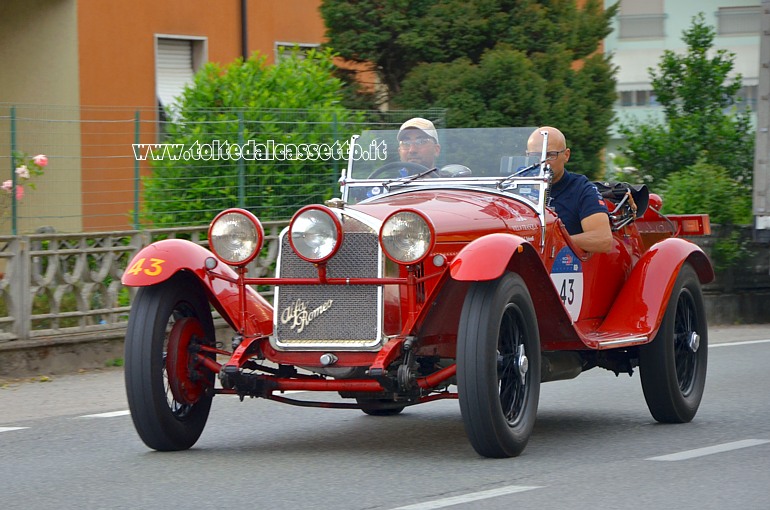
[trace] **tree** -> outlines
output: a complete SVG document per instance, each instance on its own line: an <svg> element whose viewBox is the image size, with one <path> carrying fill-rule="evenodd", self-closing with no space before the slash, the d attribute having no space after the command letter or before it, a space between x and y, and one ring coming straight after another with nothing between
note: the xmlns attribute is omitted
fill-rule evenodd
<svg viewBox="0 0 770 510"><path fill-rule="evenodd" d="M181 149L151 157L152 175L144 181L144 219L156 226L196 225L208 223L216 213L228 207L243 206L255 212L264 220L289 218L299 206L324 200L333 193L339 174L334 168L345 164L335 159L336 147L328 154L309 153L308 149L331 145L348 139L352 131L351 122L360 121L360 115L340 106L342 82L333 75L332 52L309 51L302 59L296 54L286 55L274 65L267 65L265 57L256 54L245 62L240 59L226 66L213 63L206 64L180 98L179 107L170 112L164 142ZM236 144L248 147L240 159Z"/></svg>
<svg viewBox="0 0 770 510"><path fill-rule="evenodd" d="M750 224L752 217L752 195L746 192L745 187L730 176L725 167L708 163L702 158L693 165L668 175L661 184L660 192L664 199L663 212L673 214L704 213L709 215L710 222L719 225L710 254L717 271L724 271L742 262L749 253L746 239L742 238L739 231L735 226Z"/></svg>
<svg viewBox="0 0 770 510"><path fill-rule="evenodd" d="M485 52L500 43L506 43L529 54L549 52L553 44L563 44L573 52L575 60L583 59L597 50L597 44L610 32L609 21L617 11L617 5L603 10L599 0L588 0L583 8L577 8L575 0L361 0L354 2L343 0L323 0L320 8L327 30L328 44L345 59L364 64L372 64L391 97L400 91L401 84L410 71L421 63L447 63L463 57L477 64Z"/></svg>
<svg viewBox="0 0 770 510"><path fill-rule="evenodd" d="M572 151L570 168L596 178L601 170L600 152L608 141L615 93L614 70L608 58L597 52L600 42L610 31L609 21L617 11L616 4L603 11L601 1L589 0L580 9L574 0L461 0L439 1L364 0L357 2L324 0L320 9L326 23L329 43L342 57L355 62L370 62L387 90L386 98L391 106L411 108L447 108L447 127L477 127L554 125L564 131Z"/></svg>
<svg viewBox="0 0 770 510"><path fill-rule="evenodd" d="M703 13L693 18L691 26L683 32L683 40L687 45L686 53L681 55L669 50L665 51L656 70L649 69L654 93L664 110L664 119L632 122L621 126L620 132L627 138L623 151L644 182L659 181L676 172L693 165L698 161L723 167L744 191L751 189L754 148L754 136L748 109L739 112L735 107L738 92L742 85L740 75L730 78L734 65L734 55L725 50L713 51L715 29L705 24Z"/></svg>
<svg viewBox="0 0 770 510"><path fill-rule="evenodd" d="M708 214L711 222L722 225L737 225L750 223L752 218L751 195L746 193L738 183L730 177L724 167L707 163L701 159L693 165L670 175L663 182L660 190L665 199L663 213L682 214L695 212Z"/></svg>
<svg viewBox="0 0 770 510"><path fill-rule="evenodd" d="M649 69L654 92L664 111L664 119L630 123L621 127L621 133L626 136L626 146L623 150L639 180L657 183L664 202L664 211L668 213L708 213L712 223L721 225L711 254L718 270L724 270L740 262L747 252L735 225L748 223L751 218L751 189L754 149L754 137L749 110L736 111L737 93L741 86L741 77L730 78L734 65L734 55L724 50L713 51L715 30L704 22L704 15L694 16L691 26L682 33L688 50L681 55L665 50L657 70Z"/></svg>
<svg viewBox="0 0 770 510"><path fill-rule="evenodd" d="M571 150L570 169L598 179L602 166L600 155L608 140L608 129L613 117L612 107L615 97L613 74L602 55L587 58L579 72L571 68L568 53L558 52L528 56L523 52L500 45L482 55L479 65L462 58L447 64L423 64L415 69L404 82L403 88L396 100L401 106L414 107L421 105L447 108L447 125L467 127L530 126L553 125L564 132Z"/></svg>

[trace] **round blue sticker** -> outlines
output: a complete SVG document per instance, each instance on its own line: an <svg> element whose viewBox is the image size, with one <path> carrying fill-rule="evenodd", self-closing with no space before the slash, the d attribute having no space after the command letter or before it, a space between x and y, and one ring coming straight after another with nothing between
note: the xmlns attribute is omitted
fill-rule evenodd
<svg viewBox="0 0 770 510"><path fill-rule="evenodd" d="M565 246L556 256L551 271L551 279L565 307L569 313L573 321L578 319L581 311L583 298L583 280L582 265L581 261L570 248Z"/></svg>

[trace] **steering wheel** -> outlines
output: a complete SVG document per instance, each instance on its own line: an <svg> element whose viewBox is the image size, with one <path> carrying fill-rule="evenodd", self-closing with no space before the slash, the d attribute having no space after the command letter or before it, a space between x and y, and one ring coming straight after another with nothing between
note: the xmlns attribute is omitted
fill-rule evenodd
<svg viewBox="0 0 770 510"><path fill-rule="evenodd" d="M386 164L374 170L367 178L370 179L377 177L390 171L396 172L402 169L406 169L408 171L408 175L413 175L428 171L429 169L421 164L410 162L406 162L394 161ZM435 172L429 175L435 177ZM398 175L394 177L402 177Z"/></svg>

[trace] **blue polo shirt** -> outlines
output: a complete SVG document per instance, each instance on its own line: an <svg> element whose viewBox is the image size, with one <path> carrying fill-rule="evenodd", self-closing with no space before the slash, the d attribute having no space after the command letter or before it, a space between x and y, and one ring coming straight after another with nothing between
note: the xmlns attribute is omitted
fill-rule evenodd
<svg viewBox="0 0 770 510"><path fill-rule="evenodd" d="M564 224L570 236L582 232L581 220L596 213L603 212L609 214L605 203L596 187L585 175L569 173L565 170L561 179L550 188L550 197L547 205L555 210L557 215Z"/></svg>

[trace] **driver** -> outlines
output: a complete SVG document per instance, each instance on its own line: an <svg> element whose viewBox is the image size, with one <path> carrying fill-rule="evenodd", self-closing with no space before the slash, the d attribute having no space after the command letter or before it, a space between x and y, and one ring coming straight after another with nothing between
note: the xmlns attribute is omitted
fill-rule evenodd
<svg viewBox="0 0 770 510"><path fill-rule="evenodd" d="M400 128L397 138L399 142L399 157L402 162L407 162L416 163L431 169L435 167L435 161L440 153L440 146L438 140L438 135L433 123L429 120L417 117L404 122Z"/></svg>
<svg viewBox="0 0 770 510"><path fill-rule="evenodd" d="M527 156L542 157L543 131L548 132L548 141L546 159L553 173L548 206L554 208L567 230L573 243L584 251L600 253L610 251L612 247L612 235L607 207L597 189L584 175L566 172L565 166L570 156L570 150L566 145L565 137L558 129L551 127L537 128L530 136L527 145Z"/></svg>

